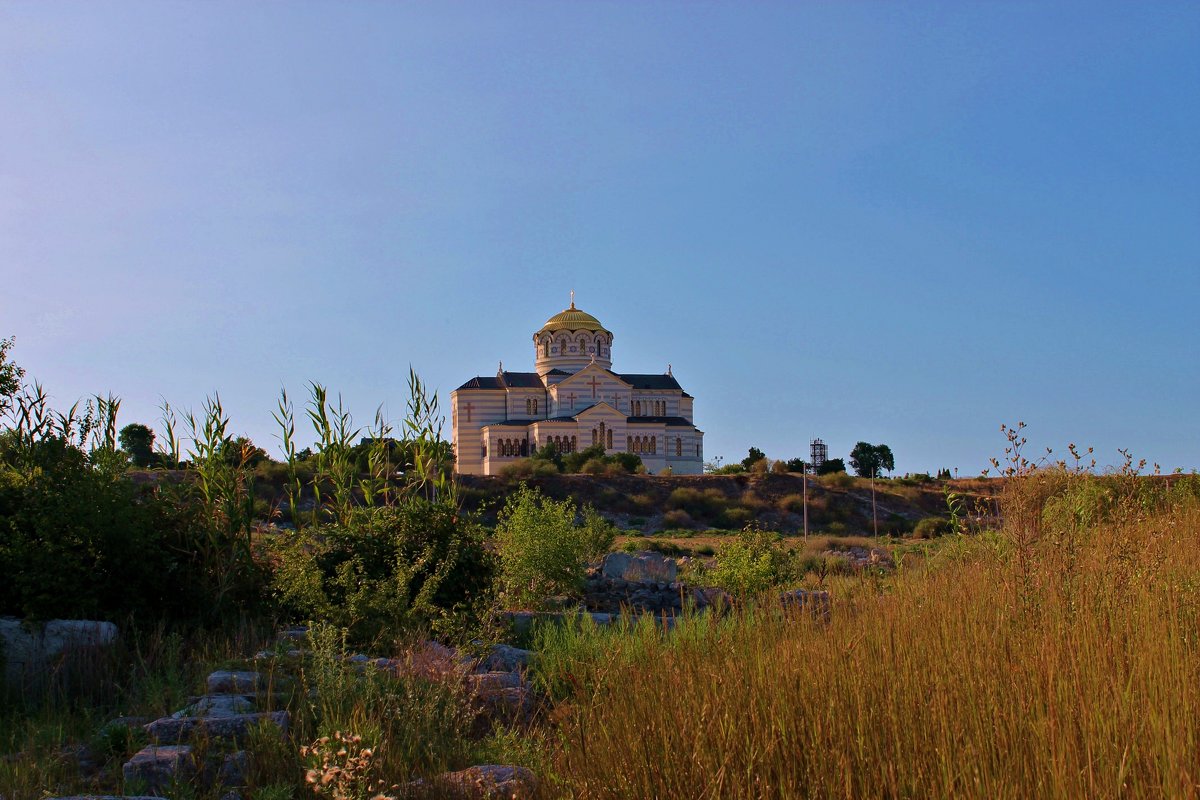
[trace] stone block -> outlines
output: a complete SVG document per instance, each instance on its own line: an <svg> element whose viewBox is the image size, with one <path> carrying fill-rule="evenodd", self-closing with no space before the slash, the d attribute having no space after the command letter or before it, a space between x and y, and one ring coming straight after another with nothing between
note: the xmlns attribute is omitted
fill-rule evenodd
<svg viewBox="0 0 1200 800"><path fill-rule="evenodd" d="M602 574L611 579L634 583L660 583L669 584L675 581L677 576L677 566L674 560L652 551L645 551L637 553L615 552L605 556L602 568Z"/></svg>
<svg viewBox="0 0 1200 800"><path fill-rule="evenodd" d="M239 694L214 694L202 696L190 705L171 716L176 719L187 717L231 717L256 712L255 704L244 696Z"/></svg>
<svg viewBox="0 0 1200 800"><path fill-rule="evenodd" d="M211 695L224 694L234 694L251 695L266 690L268 681L267 676L259 672L247 671L227 671L223 670L211 673L206 679L206 692Z"/></svg>
<svg viewBox="0 0 1200 800"><path fill-rule="evenodd" d="M493 646L490 652L483 660L482 667L488 671L494 671L513 672L526 669L533 654L531 651L518 648L505 644L498 644Z"/></svg>
<svg viewBox="0 0 1200 800"><path fill-rule="evenodd" d="M194 736L230 741L243 741L251 730L265 723L278 728L281 735L287 733L291 716L285 711L243 714L220 717L189 717L177 718L169 717L157 720L145 726L148 735L161 745L187 741Z"/></svg>
<svg viewBox="0 0 1200 800"><path fill-rule="evenodd" d="M174 783L188 781L195 773L195 765L192 748L186 745L166 746L151 746L144 748L123 765L123 776L126 784L134 784L155 793L162 793Z"/></svg>
<svg viewBox="0 0 1200 800"><path fill-rule="evenodd" d="M419 781L410 786L417 789L417 796L444 796L448 793L452 796L474 800L519 800L532 797L537 790L538 782L533 772L524 767L501 765L479 765L455 772L445 773L429 782Z"/></svg>

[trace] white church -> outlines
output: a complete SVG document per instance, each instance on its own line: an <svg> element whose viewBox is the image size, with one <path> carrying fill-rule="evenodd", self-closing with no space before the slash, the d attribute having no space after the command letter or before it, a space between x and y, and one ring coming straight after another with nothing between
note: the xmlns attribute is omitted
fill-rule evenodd
<svg viewBox="0 0 1200 800"><path fill-rule="evenodd" d="M622 374L611 371L611 347L614 336L594 317L575 307L574 298L569 308L551 317L533 336L536 372L506 372L502 365L494 377L474 377L451 393L453 439L458 473L493 476L504 466L549 443L565 454L599 444L608 452L630 452L639 455L649 474L702 474L704 433L693 425L693 399L674 378L669 367L665 374Z"/></svg>

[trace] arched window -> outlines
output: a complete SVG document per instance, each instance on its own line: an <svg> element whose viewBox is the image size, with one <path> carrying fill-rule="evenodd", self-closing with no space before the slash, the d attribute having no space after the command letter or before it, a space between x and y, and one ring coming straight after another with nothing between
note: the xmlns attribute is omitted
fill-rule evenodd
<svg viewBox="0 0 1200 800"><path fill-rule="evenodd" d="M594 427L591 432L592 436L592 444L593 446L597 444L598 437L597 435L597 431Z"/></svg>
<svg viewBox="0 0 1200 800"><path fill-rule="evenodd" d="M533 398L532 403L532 412L535 416L539 413L538 406L538 400Z"/></svg>
<svg viewBox="0 0 1200 800"><path fill-rule="evenodd" d="M613 447L613 433L610 428L607 433L607 448L611 450Z"/></svg>
<svg viewBox="0 0 1200 800"><path fill-rule="evenodd" d="M657 437L653 435L650 439L650 453L653 455L657 453Z"/></svg>
<svg viewBox="0 0 1200 800"><path fill-rule="evenodd" d="M681 437L676 437L676 456L681 458L682 454L682 441Z"/></svg>
<svg viewBox="0 0 1200 800"><path fill-rule="evenodd" d="M550 338L544 339L542 344L543 354L544 357L548 357L550 354Z"/></svg>
<svg viewBox="0 0 1200 800"><path fill-rule="evenodd" d="M634 416L641 416L641 405L640 401L634 401Z"/></svg>
<svg viewBox="0 0 1200 800"><path fill-rule="evenodd" d="M532 400L527 398L526 401L526 411L527 415L532 415Z"/></svg>
<svg viewBox="0 0 1200 800"><path fill-rule="evenodd" d="M606 440L605 423L600 421L598 434L599 432L598 441L602 448L605 444Z"/></svg>
<svg viewBox="0 0 1200 800"><path fill-rule="evenodd" d="M577 448L577 441L576 436L572 435L570 438L570 452L575 452Z"/></svg>
<svg viewBox="0 0 1200 800"><path fill-rule="evenodd" d="M695 450L696 448L696 458L700 458L701 456L701 448L700 444L697 444Z"/></svg>

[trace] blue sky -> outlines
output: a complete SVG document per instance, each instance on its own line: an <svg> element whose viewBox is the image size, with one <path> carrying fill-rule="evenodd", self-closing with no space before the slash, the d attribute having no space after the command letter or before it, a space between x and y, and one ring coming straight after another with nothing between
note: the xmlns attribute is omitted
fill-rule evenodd
<svg viewBox="0 0 1200 800"><path fill-rule="evenodd" d="M403 413L409 364L443 395L473 375L533 368L532 333L576 291L579 304L614 331L614 369L631 372L673 371L693 396L708 455L738 460L752 444L779 458L803 454L816 435L842 456L859 440L891 444L899 472L953 467L974 474L1003 449L999 424L1025 420L1034 446L1092 445L1107 463L1121 446L1166 468L1200 468L1200 350L1197 346L1200 246L1200 4L1128 3L69 3L0 3L0 336L16 335L14 357L64 405L95 391L122 396L122 420L157 424L159 398L187 408L218 389L238 431L275 451L271 411L281 385L298 395L310 379L330 385L365 424L381 402L394 420Z"/></svg>

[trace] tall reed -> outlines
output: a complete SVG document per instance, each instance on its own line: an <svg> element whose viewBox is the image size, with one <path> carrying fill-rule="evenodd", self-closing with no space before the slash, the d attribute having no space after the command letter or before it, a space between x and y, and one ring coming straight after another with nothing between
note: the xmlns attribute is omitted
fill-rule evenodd
<svg viewBox="0 0 1200 800"><path fill-rule="evenodd" d="M560 739L554 757L557 779L547 795L578 798L1009 797L1183 797L1200 795L1200 556L1200 477L1157 479L1126 474L1096 476L1053 466L1027 470L1013 479L1004 533L949 538L928 560L907 564L880 590L841 592L831 622L762 610L731 624L696 630L685 647L666 639L635 659L623 656L625 644L575 648L577 685L559 709Z"/></svg>

